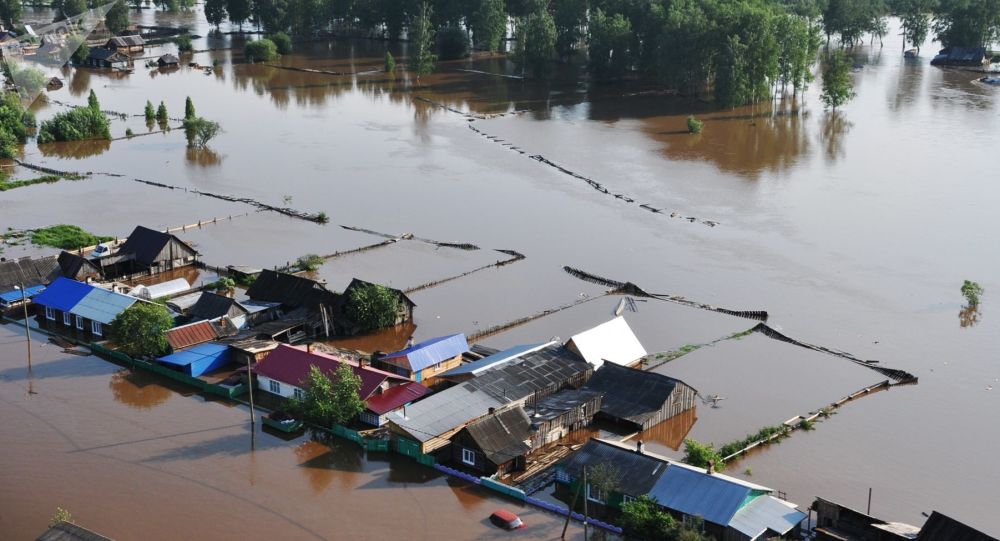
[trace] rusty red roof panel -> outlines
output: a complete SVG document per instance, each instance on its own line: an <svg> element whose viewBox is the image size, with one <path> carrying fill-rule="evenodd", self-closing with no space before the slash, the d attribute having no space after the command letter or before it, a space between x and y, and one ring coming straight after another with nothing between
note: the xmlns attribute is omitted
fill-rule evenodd
<svg viewBox="0 0 1000 541"><path fill-rule="evenodd" d="M218 337L216 330L209 321L202 321L200 322L172 329L166 333L166 337L171 347L176 351L214 340Z"/></svg>
<svg viewBox="0 0 1000 541"><path fill-rule="evenodd" d="M416 382L412 382L393 387L383 392L382 394L370 397L366 402L367 408L373 412L380 415L393 411L430 393L429 389L421 384Z"/></svg>

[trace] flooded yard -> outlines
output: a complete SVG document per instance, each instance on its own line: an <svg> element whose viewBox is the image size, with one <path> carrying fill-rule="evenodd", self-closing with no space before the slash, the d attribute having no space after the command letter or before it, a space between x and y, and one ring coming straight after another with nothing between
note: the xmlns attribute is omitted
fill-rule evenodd
<svg viewBox="0 0 1000 541"><path fill-rule="evenodd" d="M710 112L705 103L644 94L626 85L592 85L572 80L533 82L460 71L466 69L504 73L511 68L498 58L450 63L416 83L367 71L380 65L386 44L363 40L304 44L277 64L358 75L331 75L243 63L240 37L196 39L195 48L235 47L193 55L194 62L220 65L211 76L186 67L167 73L140 68L125 78L69 68L66 86L47 97L80 106L93 88L105 109L140 115L146 101L165 101L174 117L190 95L201 116L220 122L224 130L206 152L188 152L181 129L95 145L25 146L22 161L66 171L95 172L89 179L13 189L0 195L0 226L24 229L69 222L99 234L126 235L136 224L164 228L250 212L247 216L185 232L212 265L280 266L306 253L329 254L385 240L340 225L480 246L479 252L464 252L411 241L329 261L317 272L336 289L354 276L407 288L494 262L497 249L517 250L527 259L414 293L417 340L462 331L469 334L579 301L593 300L482 340L497 347L567 337L610 318L620 297L599 298L607 288L579 280L562 270L567 265L665 294L736 310L767 310L770 326L794 338L837 349L918 375L920 382L849 403L829 420L737 463L755 482L782 490L802 506L819 496L857 507L873 486L873 514L918 525L935 508L988 532L1000 532L994 451L1000 447L997 346L1000 325L990 292L1000 291L995 233L1000 227L993 161L1000 122L997 89L974 83L977 73L928 66L929 57L904 61L894 29L882 49L861 47L854 52L856 97L836 119L822 110L815 83L801 102L782 105L778 116L747 108ZM404 524L415 538L500 536L481 522L499 503L401 459L363 455L352 447L258 437L251 452L246 410L115 373L120 369L96 359L61 355L52 345L38 348L35 380L24 376L23 344L11 327L0 331L2 437L0 528L22 539L38 534L57 505L70 509L83 523L121 539L264 535L289 539L381 537ZM670 443L689 427L690 437L721 443L836 400L885 377L848 362L756 335L698 350L656 370L728 399L651 439ZM668 351L749 329L754 321L652 300L625 314L649 352ZM194 193L190 190L238 196L331 217L325 226ZM979 325L961 327L959 285L977 279L986 289ZM521 508L530 527L517 535L553 539L558 519ZM112 136L146 132L143 118L112 121ZM209 34L201 13L162 18ZM678 133L692 111L706 122L699 137ZM40 121L64 108L51 102L36 108ZM135 177L178 187L170 190L133 181ZM606 186L605 195L579 176ZM4 256L34 252L18 246Z"/></svg>

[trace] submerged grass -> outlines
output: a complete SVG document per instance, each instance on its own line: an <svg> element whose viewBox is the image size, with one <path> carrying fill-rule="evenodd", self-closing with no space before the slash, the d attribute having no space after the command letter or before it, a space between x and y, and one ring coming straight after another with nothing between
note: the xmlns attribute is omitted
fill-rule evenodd
<svg viewBox="0 0 1000 541"><path fill-rule="evenodd" d="M77 226L64 224L57 225L32 231L31 240L33 244L69 250L95 245L107 241L114 240L114 237L106 236L98 236L84 230Z"/></svg>

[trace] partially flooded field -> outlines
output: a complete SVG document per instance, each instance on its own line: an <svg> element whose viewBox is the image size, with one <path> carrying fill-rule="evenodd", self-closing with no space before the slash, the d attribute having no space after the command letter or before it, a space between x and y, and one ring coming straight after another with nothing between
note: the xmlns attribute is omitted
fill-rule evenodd
<svg viewBox="0 0 1000 541"><path fill-rule="evenodd" d="M23 161L67 171L95 172L89 179L15 189L0 196L0 225L24 229L69 222L99 234L126 235L137 223L162 229L245 212L251 215L186 232L210 264L274 267L306 253L331 254L384 240L339 225L481 246L480 252L451 251L412 241L332 260L318 270L335 288L352 276L410 286L454 275L494 260L497 248L518 250L527 259L416 292L416 330L417 339L460 331L472 334L528 316L602 295L607 288L578 280L561 270L568 265L661 293L738 310L767 310L770 325L794 338L838 349L915 373L921 382L853 402L810 431L740 461L737 469L752 468L754 482L781 489L801 505L818 495L858 507L867 487L874 487L873 512L889 520L919 524L935 508L987 531L1000 532L992 455L1000 443L994 420L997 409L995 338L1000 329L992 303L1000 260L991 232L1000 229L996 205L1000 192L991 175L999 119L996 89L973 83L976 74L903 60L894 30L882 49L859 48L854 54L857 97L838 120L821 111L815 87L773 116L762 110L709 111L705 103L674 99L625 85L590 85L564 78L543 84L461 70L509 74L510 66L497 57L445 64L418 84L368 71L380 65L386 44L361 40L306 44L273 67L242 64L242 38L229 36L196 39L195 48L235 47L192 56L200 64L220 63L212 76L185 67L173 72L139 69L128 78L68 69L67 84L36 109L41 121L95 89L105 109L139 115L146 100L165 101L174 117L190 94L201 116L219 121L226 132L211 142L211 152L189 153L180 129L98 145L25 146ZM269 521L248 511L267 506L307 526L280 529L305 539L342 516L366 516L378 498L391 498L401 510L398 524L425 524L415 509L439 498L456 509L415 529L476 538L488 531L472 518L491 505L441 480L403 488L408 475L339 450L330 455L311 445L294 460L283 445L245 452L245 424L185 438L196 451L186 454L161 443L144 443L147 455L118 448L72 454L71 470L56 449L34 452L40 440L68 453L76 448L38 423L35 414L65 431L7 380L4 408L10 410L0 508L16 509L18 538L33 533L57 504L115 536L121 505L137 519L120 532L170 532L176 525L136 505L125 472L146 471L165 496L187 489L183 479L222 476L219 487L252 501L227 497L225 521L210 509L218 490L198 487L182 502L193 533L277 532L284 518ZM718 409L699 406L690 436L720 443L820 406L884 378L851 363L755 335L696 351L658 368L705 392L727 396ZM245 411L124 382L94 360L52 360L97 371L76 384L69 375L58 378L63 414L77 416L80 448L242 423ZM668 351L746 330L756 322L652 300L625 314L649 352ZM599 298L482 340L497 347L567 336L610 318L619 297ZM331 217L323 226L184 190L239 196ZM978 325L961 328L959 287L965 278L979 281L987 289ZM167 15L144 10L143 21L192 25L201 36L209 33L201 14ZM148 130L141 116L112 121L112 136ZM691 111L706 121L701 136L679 134ZM16 337L4 338L3 361L22 365ZM69 471L82 477L69 485L73 501L55 501ZM138 435L127 437L101 415L109 410ZM357 519L349 533L365 538L379 531ZM108 405L109 396L134 396L139 408ZM69 413L74 404L100 404L96 413ZM343 467L314 470L295 466L311 460ZM673 441L683 428L673 427L651 441ZM100 506L83 492L97 489L110 496ZM134 177L176 186L170 190L137 182ZM5 256L35 251L15 246ZM150 455L161 470L144 468ZM301 68L357 75L303 72ZM607 195L579 177L600 183Z"/></svg>

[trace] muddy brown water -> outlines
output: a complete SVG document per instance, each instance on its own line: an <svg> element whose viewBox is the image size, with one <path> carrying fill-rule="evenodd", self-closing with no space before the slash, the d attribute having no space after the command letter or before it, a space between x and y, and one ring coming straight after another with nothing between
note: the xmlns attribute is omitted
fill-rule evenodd
<svg viewBox="0 0 1000 541"><path fill-rule="evenodd" d="M66 86L49 96L80 105L93 87L106 109L140 114L147 98L178 115L190 94L200 114L219 121L226 131L211 143L211 156L188 153L180 129L116 142L98 153L85 145L43 150L29 143L23 159L59 169L124 174L13 190L0 197L2 225L24 228L71 222L101 234L126 235L135 224L170 227L254 209L181 190L165 190L129 181L131 177L258 200L331 215L325 227L263 212L189 233L213 264L281 265L299 255L356 248L382 239L338 228L339 224L523 252L528 259L416 293L418 339L461 330L471 332L603 293L603 289L562 272L564 264L646 288L737 310L768 310L772 326L794 338L843 350L917 374L921 383L855 401L817 427L739 462L737 470L752 469L752 481L786 491L790 499L804 505L817 495L863 508L869 486L874 492L872 512L891 520L920 524L934 508L997 534L1000 474L991 464L1000 439L996 423L1000 387L995 340L1000 324L991 305L1000 261L993 232L1000 229L992 160L1000 121L996 89L976 83L977 74L928 66L935 44L927 43L919 61L905 61L895 31L885 47L855 51L857 97L838 119L821 110L815 84L800 102L783 105L779 116L761 115L763 110L710 111L705 104L648 93L648 88L585 85L569 79L540 83L457 71L466 68L517 74L498 58L451 63L416 84L382 74L337 76L241 64L240 36L200 38L195 45L236 48L193 55L200 64L220 63L212 75L185 68L170 73L141 68L127 78L69 69ZM719 444L822 405L881 379L877 374L842 360L754 337L700 351L657 369L728 397L717 410L700 406L690 434ZM672 350L748 328L754 323L687 308L639 303L639 312L626 314L649 351ZM402 285L455 274L479 265L481 253L440 257L405 249L354 255L322 271L341 282L354 268ZM280 65L338 72L363 72L381 64L385 44L358 40L303 45ZM596 300L486 340L496 347L569 336L611 316L618 298ZM962 328L959 287L964 279L977 280L987 289L978 324ZM628 204L527 156L536 154L634 200ZM200 14L158 15L144 9L143 20L195 25L201 35L209 34ZM477 115L529 109L528 113L472 121L466 117L414 98L418 96ZM112 134L147 131L142 117L112 121ZM684 135L684 119L692 110L707 122L701 136ZM51 104L37 108L41 120L64 108ZM75 392L68 402L99 399ZM415 261L413 277L406 276L407 259ZM71 485L102 486L91 478ZM10 481L7 491L26 487Z"/></svg>

